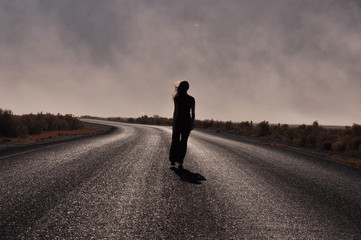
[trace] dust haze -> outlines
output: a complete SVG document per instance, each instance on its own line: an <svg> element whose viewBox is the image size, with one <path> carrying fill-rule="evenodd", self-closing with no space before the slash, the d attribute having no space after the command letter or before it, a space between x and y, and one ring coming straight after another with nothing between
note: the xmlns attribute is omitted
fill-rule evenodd
<svg viewBox="0 0 361 240"><path fill-rule="evenodd" d="M311 123L316 119L322 124L334 124L347 125L360 122L361 84L361 1L318 0L251 0L247 1L233 0L182 1L156 0L152 1L78 0L29 0L25 1L1 0L0 5L0 108L12 109L16 114L44 112L83 115L138 117L143 114L171 117L173 109L172 97L174 81L185 79L191 83L189 93L196 98L196 115L198 119L270 121L276 123Z"/></svg>

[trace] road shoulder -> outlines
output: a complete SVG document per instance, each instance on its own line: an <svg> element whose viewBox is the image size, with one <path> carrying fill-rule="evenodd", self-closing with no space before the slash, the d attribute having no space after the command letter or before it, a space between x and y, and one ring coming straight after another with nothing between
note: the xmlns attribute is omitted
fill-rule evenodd
<svg viewBox="0 0 361 240"><path fill-rule="evenodd" d="M344 155L329 151L322 150L313 148L296 146L296 145L289 142L280 140L261 137L242 136L238 134L220 131L209 130L201 129L197 129L197 131L232 140L245 142L251 144L261 145L278 150L283 151L293 152L304 155L310 156L340 163L352 166L361 169L361 159L359 158Z"/></svg>

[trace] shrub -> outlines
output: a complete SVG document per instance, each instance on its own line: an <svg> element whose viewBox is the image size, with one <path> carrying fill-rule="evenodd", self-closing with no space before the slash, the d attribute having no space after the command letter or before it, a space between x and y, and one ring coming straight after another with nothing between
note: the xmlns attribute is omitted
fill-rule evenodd
<svg viewBox="0 0 361 240"><path fill-rule="evenodd" d="M7 137L24 137L29 134L38 134L45 131L64 130L68 130L79 129L83 127L83 125L81 121L73 116L68 114L64 116L59 114L57 115L39 113L35 115L36 114L28 114L19 116L13 115L12 111L8 110L4 110L0 109L0 136Z"/></svg>
<svg viewBox="0 0 361 240"><path fill-rule="evenodd" d="M361 136L361 125L355 124L353 124L352 128L351 126L352 133L356 136Z"/></svg>
<svg viewBox="0 0 361 240"><path fill-rule="evenodd" d="M270 130L269 123L265 121L264 121L258 124L258 136L268 136L270 134Z"/></svg>
<svg viewBox="0 0 361 240"><path fill-rule="evenodd" d="M322 142L321 145L320 149L321 148L323 150L331 150L332 148L332 143L330 142L324 141L326 142Z"/></svg>
<svg viewBox="0 0 361 240"><path fill-rule="evenodd" d="M135 123L135 119L133 118L128 118L127 121L129 123Z"/></svg>
<svg viewBox="0 0 361 240"><path fill-rule="evenodd" d="M214 122L213 118L212 120L206 120L202 121L202 127L205 129L212 128L214 123Z"/></svg>
<svg viewBox="0 0 361 240"><path fill-rule="evenodd" d="M346 147L345 143L343 141L339 140L335 142L332 145L332 150L338 152L340 152L345 151Z"/></svg>
<svg viewBox="0 0 361 240"><path fill-rule="evenodd" d="M0 109L0 135L6 137L13 137L17 135L17 120L12 113L12 111L8 110L4 110Z"/></svg>
<svg viewBox="0 0 361 240"><path fill-rule="evenodd" d="M346 151L353 151L358 150L359 146L361 143L361 137L357 136L352 136L354 137L349 138L347 142L345 143L346 147Z"/></svg>
<svg viewBox="0 0 361 240"><path fill-rule="evenodd" d="M64 118L68 125L69 129L69 130L73 130L82 128L83 126L82 122L78 119L74 117L74 116L70 114L66 114L64 117Z"/></svg>
<svg viewBox="0 0 361 240"><path fill-rule="evenodd" d="M40 113L36 115L33 114L23 115L21 118L22 125L24 125L27 127L29 135L38 134L48 129L48 125L43 114L41 113Z"/></svg>
<svg viewBox="0 0 361 240"><path fill-rule="evenodd" d="M311 134L307 136L305 142L306 146L315 147L317 142L316 136L313 134Z"/></svg>

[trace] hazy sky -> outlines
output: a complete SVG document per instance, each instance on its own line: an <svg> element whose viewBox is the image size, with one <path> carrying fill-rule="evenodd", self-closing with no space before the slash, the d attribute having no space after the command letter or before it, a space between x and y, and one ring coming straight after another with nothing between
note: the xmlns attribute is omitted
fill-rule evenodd
<svg viewBox="0 0 361 240"><path fill-rule="evenodd" d="M21 0L0 0L0 108L11 109L17 114L44 112L83 115L138 117L143 114L171 117L173 109L172 97L174 81L185 79L191 83L189 93L196 98L196 113L198 119L210 119L240 121L246 120L288 123L311 123L316 119L321 124L343 124L361 123L361 2L354 0L145 0Z"/></svg>

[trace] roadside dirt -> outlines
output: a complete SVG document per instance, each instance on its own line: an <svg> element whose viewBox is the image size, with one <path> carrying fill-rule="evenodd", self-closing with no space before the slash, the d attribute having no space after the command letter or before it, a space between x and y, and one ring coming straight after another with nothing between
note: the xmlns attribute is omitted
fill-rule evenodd
<svg viewBox="0 0 361 240"><path fill-rule="evenodd" d="M70 139L83 137L101 134L105 133L111 130L112 127L103 125L88 123L84 123L84 128L82 129L62 131L50 131L35 135L31 135L23 138L0 138L0 151L5 149L17 147L28 146L40 144L44 144L67 140Z"/></svg>

